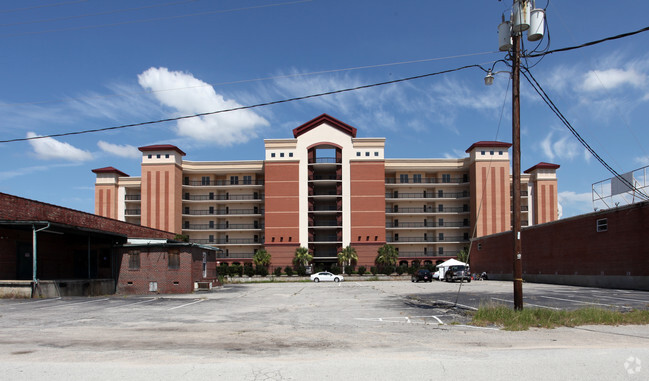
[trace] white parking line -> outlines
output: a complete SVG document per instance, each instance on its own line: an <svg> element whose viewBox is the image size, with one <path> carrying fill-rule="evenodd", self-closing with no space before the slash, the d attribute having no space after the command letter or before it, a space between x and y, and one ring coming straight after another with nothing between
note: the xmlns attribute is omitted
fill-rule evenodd
<svg viewBox="0 0 649 381"><path fill-rule="evenodd" d="M630 308L630 307L616 305L606 304L601 303L589 302L574 300L560 298L545 296L541 296L541 297L549 299L553 299L557 300L570 302L573 303L577 303L593 305L598 305L611 307Z"/></svg>
<svg viewBox="0 0 649 381"><path fill-rule="evenodd" d="M378 322L399 323L416 324L420 324L420 322L411 320L413 319L422 320L433 318L438 322L434 324L444 325L441 319L436 316L409 316L389 317L367 318L355 318L355 320L368 321Z"/></svg>
<svg viewBox="0 0 649 381"><path fill-rule="evenodd" d="M56 297L58 298L40 299L42 300L28 301L24 303L32 304L45 302L52 301L60 300L62 298L60 297Z"/></svg>
<svg viewBox="0 0 649 381"><path fill-rule="evenodd" d="M597 298L601 298L617 300L621 300L638 302L645 303L649 303L649 300L632 299L628 298L614 297L609 296L605 296L601 295L603 296L597 296Z"/></svg>
<svg viewBox="0 0 649 381"><path fill-rule="evenodd" d="M117 306L110 307L106 308L106 310L120 308L125 307L129 307L134 305L146 303L151 302L158 299L159 298L155 297L150 299L132 303L125 304Z"/></svg>
<svg viewBox="0 0 649 381"><path fill-rule="evenodd" d="M479 309L471 306L461 304L438 299L438 301L449 304L454 305L460 306L466 308L477 311Z"/></svg>
<svg viewBox="0 0 649 381"><path fill-rule="evenodd" d="M172 310L177 309L191 305L205 301L207 299L202 299L189 303L188 303L178 306L170 308L167 310Z"/></svg>
<svg viewBox="0 0 649 381"><path fill-rule="evenodd" d="M524 306L525 305L536 307L551 309L556 310L562 310L559 308L552 307L540 305L524 302ZM509 300L502 299L496 298L491 298L492 300L496 300L509 303L514 303L513 301Z"/></svg>
<svg viewBox="0 0 649 381"><path fill-rule="evenodd" d="M75 305L83 304L92 303L96 302L109 300L109 298L105 298L101 299L98 299L80 302L75 303L59 304L56 305L43 307L44 308L52 308L65 307Z"/></svg>

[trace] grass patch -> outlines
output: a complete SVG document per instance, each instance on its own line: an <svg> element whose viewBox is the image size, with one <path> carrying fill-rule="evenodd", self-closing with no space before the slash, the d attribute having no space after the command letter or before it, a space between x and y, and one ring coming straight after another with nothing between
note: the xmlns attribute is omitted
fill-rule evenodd
<svg viewBox="0 0 649 381"><path fill-rule="evenodd" d="M571 327L586 325L644 325L649 324L649 310L617 311L591 307L568 311L536 308L527 308L520 311L501 305L488 305L480 307L473 317L472 324L478 326L496 325L501 326L506 330L516 331L527 330L531 327L546 328L553 328L562 326Z"/></svg>

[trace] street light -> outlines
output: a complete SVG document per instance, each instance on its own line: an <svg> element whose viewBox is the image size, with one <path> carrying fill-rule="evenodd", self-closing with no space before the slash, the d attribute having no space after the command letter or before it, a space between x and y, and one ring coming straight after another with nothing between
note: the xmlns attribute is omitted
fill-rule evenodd
<svg viewBox="0 0 649 381"><path fill-rule="evenodd" d="M512 152L513 192L513 221L512 225L513 247L513 270L514 306L515 310L523 310L522 273L521 214L520 146L520 38L523 32L528 31L528 41L537 41L543 38L545 13L542 9L529 9L536 7L533 1L531 5L529 0L513 0L513 6L510 21L505 21L503 15L501 23L498 28L499 50L504 51L509 51L512 62L511 77L513 81L512 90ZM489 69L485 78L485 85L490 86L494 81L493 71Z"/></svg>
<svg viewBox="0 0 649 381"><path fill-rule="evenodd" d="M485 84L486 86L490 86L493 84L494 80L494 76L495 74L506 73L510 75L511 78L511 72L507 71L501 71L493 72L493 70L492 69L488 69L487 73L484 79Z"/></svg>

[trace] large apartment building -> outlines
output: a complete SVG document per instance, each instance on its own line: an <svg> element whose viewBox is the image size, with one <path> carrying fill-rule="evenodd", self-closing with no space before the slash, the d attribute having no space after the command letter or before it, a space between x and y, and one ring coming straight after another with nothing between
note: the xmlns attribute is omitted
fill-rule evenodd
<svg viewBox="0 0 649 381"><path fill-rule="evenodd" d="M385 159L385 138L356 138L356 128L325 114L293 129L293 139L265 139L265 160L202 162L184 160L185 153L174 145L156 145L140 147L142 154L141 177L131 177L112 167L96 169L95 214L190 236L190 241L220 247L220 261L250 262L255 251L264 248L272 254L272 267L291 265L296 247L308 247L316 263L326 264L336 262L338 252L347 245L354 247L359 255L358 265L372 265L380 247L387 243L397 247L401 263L434 263L452 257L469 244L471 238L511 230L511 185L509 143L493 141L476 142L467 149L467 157L452 159ZM557 220L557 164L540 163L522 173L522 224L526 226Z"/></svg>

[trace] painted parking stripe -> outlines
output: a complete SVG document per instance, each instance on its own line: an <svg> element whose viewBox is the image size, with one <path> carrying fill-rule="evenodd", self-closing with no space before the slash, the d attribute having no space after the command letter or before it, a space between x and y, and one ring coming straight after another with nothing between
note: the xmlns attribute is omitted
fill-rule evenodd
<svg viewBox="0 0 649 381"><path fill-rule="evenodd" d="M135 305L151 302L159 299L155 297L145 300L144 300L137 302L124 304L117 306L110 307L106 308L106 310L120 308L125 307L129 307Z"/></svg>
<svg viewBox="0 0 649 381"><path fill-rule="evenodd" d="M104 298L102 299L98 299L80 302L72 303L59 304L51 306L46 306L41 308L55 308L71 306L76 305L92 303L109 300L111 298Z"/></svg>
<svg viewBox="0 0 649 381"><path fill-rule="evenodd" d="M173 310L177 309L191 305L199 303L204 301L207 299L201 299L190 303L188 303L178 306L167 309L169 310Z"/></svg>
<svg viewBox="0 0 649 381"><path fill-rule="evenodd" d="M412 319L423 320L432 318L436 320L438 325L444 325L441 319L436 316L409 316L411 317L405 316L401 316L397 317L389 317L367 318L355 318L355 320L368 321L379 322L398 323L419 324L419 322L411 320Z"/></svg>
<svg viewBox="0 0 649 381"><path fill-rule="evenodd" d="M601 296L597 296L597 298L601 298L617 300L631 301L636 302L645 303L649 303L649 300L633 299L627 298L615 297L600 295Z"/></svg>
<svg viewBox="0 0 649 381"><path fill-rule="evenodd" d="M556 310L562 310L559 308L546 306L529 303L524 301L524 305L536 307L551 309ZM502 299L498 298L491 298L492 300L496 300L509 303L514 303L513 301L509 300Z"/></svg>
<svg viewBox="0 0 649 381"><path fill-rule="evenodd" d="M477 311L479 309L471 306L461 304L438 299L439 302L442 302L447 304L460 306L466 308Z"/></svg>
<svg viewBox="0 0 649 381"><path fill-rule="evenodd" d="M569 302L574 303L586 304L593 305L598 305L612 307L626 308L630 308L630 307L615 305L599 303L592 302L588 302L575 300L559 298L546 296L539 296L544 298L557 300Z"/></svg>

